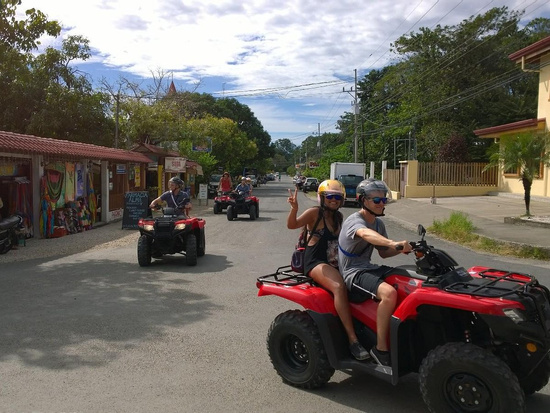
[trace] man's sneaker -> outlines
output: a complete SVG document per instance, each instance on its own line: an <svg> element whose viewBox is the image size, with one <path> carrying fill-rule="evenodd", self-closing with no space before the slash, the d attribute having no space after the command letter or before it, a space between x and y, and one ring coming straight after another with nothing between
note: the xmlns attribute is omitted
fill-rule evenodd
<svg viewBox="0 0 550 413"><path fill-rule="evenodd" d="M367 350L361 345L359 341L356 341L350 345L350 351L354 358L358 360L365 360L369 358L370 358L370 356Z"/></svg>
<svg viewBox="0 0 550 413"><path fill-rule="evenodd" d="M371 348L370 353L373 359L378 365L382 366L391 367L390 353L386 351L381 351L376 348L376 346L375 346Z"/></svg>

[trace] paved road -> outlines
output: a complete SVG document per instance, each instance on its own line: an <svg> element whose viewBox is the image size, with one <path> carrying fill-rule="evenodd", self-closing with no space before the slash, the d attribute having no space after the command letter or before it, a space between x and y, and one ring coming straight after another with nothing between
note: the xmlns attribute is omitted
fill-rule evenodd
<svg viewBox="0 0 550 413"><path fill-rule="evenodd" d="M207 252L196 267L186 267L179 257L158 261L148 268L138 267L133 235L124 231L116 244L107 244L81 253L2 263L0 279L0 412L296 412L425 412L415 375L409 375L396 387L367 376L337 372L325 388L314 391L304 391L283 384L269 363L265 342L268 327L278 313L298 306L275 297L256 297L255 279L288 262L298 231L286 230L284 223L288 209L285 183L270 183L254 191L261 197L260 219L253 222L243 218L229 223L224 216L204 211L207 222ZM460 261L491 265L502 262L497 256L481 255L444 243L451 254ZM548 385L543 391L529 399L528 412L546 412L550 401L550 389ZM398 239L417 239L412 232L389 223L389 232ZM548 274L547 267L532 265L527 268L537 275ZM314 202L302 197L301 208ZM508 265L526 268L520 260Z"/></svg>

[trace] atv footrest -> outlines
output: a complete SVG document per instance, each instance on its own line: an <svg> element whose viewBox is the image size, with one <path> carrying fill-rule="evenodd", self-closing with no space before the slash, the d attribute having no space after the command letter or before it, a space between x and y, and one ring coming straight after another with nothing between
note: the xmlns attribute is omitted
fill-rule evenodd
<svg viewBox="0 0 550 413"><path fill-rule="evenodd" d="M275 273L262 276L258 277L257 280L259 283L274 284L293 286L302 284L307 283L313 283L313 279L310 277L303 274L292 271L291 266L278 267Z"/></svg>

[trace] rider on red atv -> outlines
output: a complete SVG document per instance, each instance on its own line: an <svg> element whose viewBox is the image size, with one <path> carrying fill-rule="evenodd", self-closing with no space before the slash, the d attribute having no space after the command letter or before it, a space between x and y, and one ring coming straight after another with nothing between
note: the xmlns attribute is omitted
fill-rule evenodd
<svg viewBox="0 0 550 413"><path fill-rule="evenodd" d="M220 180L218 187L218 191L223 193L224 194L231 192L232 188L232 184L230 176L228 172L224 172L222 177Z"/></svg>
<svg viewBox="0 0 550 413"><path fill-rule="evenodd" d="M391 267L381 266L371 263L371 258L374 248L382 258L392 257L402 252L407 253L411 251L411 246L408 241L394 241L388 238L384 223L379 217L384 216L384 210L390 191L384 182L370 178L361 182L357 188L357 196L361 210L349 216L344 222L339 237L339 268L350 292L350 300L363 301L369 298L375 298L380 301L377 312L377 343L370 351L371 356L380 365L391 366L388 341L387 339L390 326L390 320L397 304L397 292L394 287L384 281L383 276Z"/></svg>
<svg viewBox="0 0 550 413"><path fill-rule="evenodd" d="M162 201L166 202L170 208L175 208L178 213L189 216L189 210L191 209L191 205L189 195L182 189L186 186L183 180L177 177L172 177L169 181L169 186L170 190L165 192L151 202L150 206L151 210L156 205Z"/></svg>
<svg viewBox="0 0 550 413"><path fill-rule="evenodd" d="M247 179L243 176L241 180L241 182L234 190L238 193L242 193L242 194L245 198L250 196L251 192L251 186L247 183Z"/></svg>

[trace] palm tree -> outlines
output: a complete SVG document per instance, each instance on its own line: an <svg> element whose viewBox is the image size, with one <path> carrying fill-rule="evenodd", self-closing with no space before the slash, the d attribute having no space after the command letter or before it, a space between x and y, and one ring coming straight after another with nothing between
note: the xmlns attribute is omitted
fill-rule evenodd
<svg viewBox="0 0 550 413"><path fill-rule="evenodd" d="M526 216L530 216L530 197L532 184L534 179L539 177L541 172L541 165L550 166L550 135L546 133L527 132L512 136L501 137L499 148L490 155L490 162L485 169L498 165L502 167L504 171L518 171L524 190L524 198L526 209Z"/></svg>

